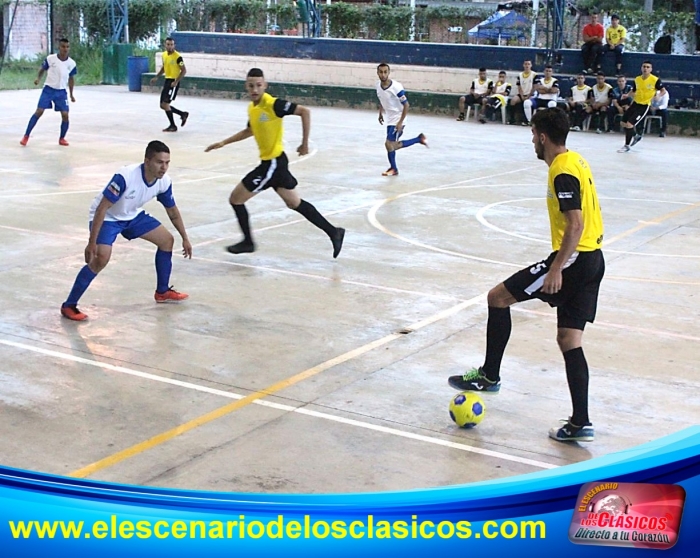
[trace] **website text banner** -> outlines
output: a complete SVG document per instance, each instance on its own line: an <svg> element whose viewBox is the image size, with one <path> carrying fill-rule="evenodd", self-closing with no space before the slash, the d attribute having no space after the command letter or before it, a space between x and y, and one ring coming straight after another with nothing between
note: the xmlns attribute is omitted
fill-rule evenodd
<svg viewBox="0 0 700 558"><path fill-rule="evenodd" d="M196 553L208 556L384 556L398 552L404 557L425 557L434 552L494 556L517 552L517 556L590 556L591 551L602 557L665 549L663 556L695 556L700 540L700 427L692 427L670 436L628 450L586 462L527 475L467 485L404 492L319 495L220 493L119 485L0 467L0 553L3 557L60 556L189 556Z"/></svg>

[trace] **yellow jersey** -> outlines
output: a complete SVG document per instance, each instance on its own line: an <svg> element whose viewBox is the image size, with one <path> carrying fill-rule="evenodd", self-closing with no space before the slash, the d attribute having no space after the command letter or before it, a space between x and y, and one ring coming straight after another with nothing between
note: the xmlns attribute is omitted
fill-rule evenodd
<svg viewBox="0 0 700 558"><path fill-rule="evenodd" d="M616 46L622 42L626 37L626 28L620 25L619 24L616 28L612 27L608 27L606 31L606 39L611 46Z"/></svg>
<svg viewBox="0 0 700 558"><path fill-rule="evenodd" d="M592 175L587 162L579 153L568 151L557 156L549 168L547 202L550 224L552 244L552 249L557 252L560 248L566 227L564 212L572 210L582 210L583 231L576 250L580 252L589 252L602 248L604 230L602 216Z"/></svg>
<svg viewBox="0 0 700 558"><path fill-rule="evenodd" d="M634 102L641 105L650 105L657 91L663 88L664 86L660 79L652 74L650 74L645 80L641 75L637 76L634 80L633 90L635 91L634 96Z"/></svg>
<svg viewBox="0 0 700 558"><path fill-rule="evenodd" d="M260 159L264 161L275 159L283 153L283 124L282 120L284 116L294 114L297 105L285 100L275 98L264 92L257 105L251 102L248 108L248 125L254 136L260 152Z"/></svg>
<svg viewBox="0 0 700 558"><path fill-rule="evenodd" d="M163 67L164 71L165 79L177 79L181 72L181 67L185 65L182 57L179 52L175 51L172 54L165 51L162 54Z"/></svg>

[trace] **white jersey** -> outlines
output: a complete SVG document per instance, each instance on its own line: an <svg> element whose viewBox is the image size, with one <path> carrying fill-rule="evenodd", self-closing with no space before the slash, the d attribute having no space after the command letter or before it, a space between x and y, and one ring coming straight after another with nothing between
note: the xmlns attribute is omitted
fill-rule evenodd
<svg viewBox="0 0 700 558"><path fill-rule="evenodd" d="M474 94L482 96L486 95L493 87L493 82L489 80L482 81L478 79L472 81L470 91L473 91Z"/></svg>
<svg viewBox="0 0 700 558"><path fill-rule="evenodd" d="M399 121L403 112L403 107L407 102L406 94L401 83L393 80L387 89L383 89L381 85L381 81L377 81L376 88L377 96L384 112L384 118L386 125L396 125ZM403 124L406 125L406 119L404 119Z"/></svg>
<svg viewBox="0 0 700 558"><path fill-rule="evenodd" d="M59 59L57 54L50 54L42 64L42 68L47 72L47 76L44 85L57 90L67 90L69 78L76 75L77 71L77 66L74 60L69 57L65 60Z"/></svg>
<svg viewBox="0 0 700 558"><path fill-rule="evenodd" d="M592 92L593 98L595 103L609 103L612 89L612 86L606 83L600 89L597 84L592 88Z"/></svg>
<svg viewBox="0 0 700 558"><path fill-rule="evenodd" d="M559 84L557 79L553 77L548 80L544 75L535 79L534 83L537 85L541 85L547 88L559 88ZM556 93L541 93L537 92L537 98L545 100L557 100L558 96L558 92Z"/></svg>
<svg viewBox="0 0 700 558"><path fill-rule="evenodd" d="M166 173L163 178L157 179L151 184L146 183L143 164L134 164L122 168L115 174L102 192L96 196L90 208L90 221L93 220L96 210L104 196L114 204L106 212L105 221L130 221L137 217L143 210L143 205L155 197L164 207L169 208L176 205L172 194L172 181Z"/></svg>
<svg viewBox="0 0 700 558"><path fill-rule="evenodd" d="M589 92L591 91L591 87L587 85L581 86L576 85L572 88L571 92L572 96L572 100L575 102L580 103L586 102L589 96Z"/></svg>
<svg viewBox="0 0 700 558"><path fill-rule="evenodd" d="M524 72L520 73L517 80L517 86L521 87L523 95L528 95L532 92L534 80L536 76L535 72L531 72L526 76Z"/></svg>
<svg viewBox="0 0 700 558"><path fill-rule="evenodd" d="M506 82L502 83L496 82L493 93L495 95L500 95L504 97L510 97L512 87L510 83Z"/></svg>
<svg viewBox="0 0 700 558"><path fill-rule="evenodd" d="M669 101L669 94L667 90L666 93L662 95L657 95L652 99L651 106L654 109L660 110L664 110L668 109Z"/></svg>

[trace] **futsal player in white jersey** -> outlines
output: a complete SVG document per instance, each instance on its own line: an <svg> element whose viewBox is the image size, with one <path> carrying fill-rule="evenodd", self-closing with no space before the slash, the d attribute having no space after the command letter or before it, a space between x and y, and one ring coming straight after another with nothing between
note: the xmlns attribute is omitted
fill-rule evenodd
<svg viewBox="0 0 700 558"><path fill-rule="evenodd" d="M31 132L46 109L53 108L61 113L62 120L60 130L59 144L63 146L69 145L65 137L69 127L69 115L68 94L69 89L71 102L76 102L73 94L74 84L74 77L77 72L77 66L74 60L69 57L70 45L68 40L64 38L59 41L59 54L51 54L44 61L33 84L38 85L42 76L46 71L47 75L37 108L35 112L30 119L24 135L20 142L21 146L26 146Z"/></svg>
<svg viewBox="0 0 700 558"><path fill-rule="evenodd" d="M110 260L113 244L119 234L127 239L142 238L156 245L155 263L157 279L157 285L154 297L158 303L185 300L189 295L174 290L169 286L172 264L173 236L159 221L144 211L142 205L155 198L163 205L172 223L182 238L183 255L191 259L192 249L183 221L172 194L172 181L166 173L170 162L170 151L167 145L159 141L151 141L147 146L143 163L124 167L115 174L102 192L95 197L90 209L90 236L85 252L86 265L78 273L72 289L61 308L61 314L70 320L81 321L89 317L77 308L78 302L93 280Z"/></svg>
<svg viewBox="0 0 700 558"><path fill-rule="evenodd" d="M527 121L530 122L533 110L541 108L555 108L557 105L557 100L559 92L559 82L553 75L553 69L551 65L546 65L544 72L544 76L539 76L535 78L533 88L536 95L524 101L523 106L524 111Z"/></svg>
<svg viewBox="0 0 700 558"><path fill-rule="evenodd" d="M388 64L382 63L377 66L377 73L379 80L376 85L376 90L380 105L378 119L380 124L387 123L387 134L385 144L390 164L390 168L381 174L385 176L395 176L399 174L396 162L396 150L419 143L427 146L427 140L424 134L420 134L416 137L409 140L399 141L404 129L409 106L405 91L400 83L389 78L390 68Z"/></svg>
<svg viewBox="0 0 700 558"><path fill-rule="evenodd" d="M533 86L536 75L532 70L532 62L526 59L523 63L523 71L519 74L516 82L517 94L510 99L511 115L510 114L509 124L515 124L515 116L514 114L520 104L522 109L522 104L531 97L534 92ZM522 125L528 125L528 121L523 121Z"/></svg>

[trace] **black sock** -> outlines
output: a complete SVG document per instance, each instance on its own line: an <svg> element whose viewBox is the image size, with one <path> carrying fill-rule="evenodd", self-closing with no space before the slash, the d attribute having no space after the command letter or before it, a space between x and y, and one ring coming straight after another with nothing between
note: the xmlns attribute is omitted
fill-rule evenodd
<svg viewBox="0 0 700 558"><path fill-rule="evenodd" d="M488 314L487 328L486 355L485 360L482 370L487 379L493 382L498 381L500 377L500 369L502 358L508 342L512 326L510 308L504 308L488 307Z"/></svg>
<svg viewBox="0 0 700 558"><path fill-rule="evenodd" d="M174 127L175 125L172 111L166 111L166 115L170 123L170 126Z"/></svg>
<svg viewBox="0 0 700 558"><path fill-rule="evenodd" d="M244 242L251 244L253 244L252 236L250 231L249 218L247 210L244 204L231 204L239 223L239 225L244 236Z"/></svg>
<svg viewBox="0 0 700 558"><path fill-rule="evenodd" d="M626 128L625 135L626 138L625 145L629 146L633 137L634 137L635 133L635 128Z"/></svg>
<svg viewBox="0 0 700 558"><path fill-rule="evenodd" d="M336 234L336 228L322 216L314 206L304 200L301 200L301 204L294 210L298 212L313 224L324 231L331 239Z"/></svg>
<svg viewBox="0 0 700 558"><path fill-rule="evenodd" d="M179 116L181 116L185 113L184 112L177 109L171 105L170 108L171 112Z"/></svg>
<svg viewBox="0 0 700 558"><path fill-rule="evenodd" d="M583 349L580 347L563 353L564 358L568 384L571 396L573 408L573 412L570 421L577 426L583 426L589 423L588 408L588 395L589 373L587 362L583 353Z"/></svg>

